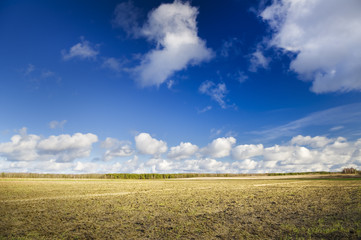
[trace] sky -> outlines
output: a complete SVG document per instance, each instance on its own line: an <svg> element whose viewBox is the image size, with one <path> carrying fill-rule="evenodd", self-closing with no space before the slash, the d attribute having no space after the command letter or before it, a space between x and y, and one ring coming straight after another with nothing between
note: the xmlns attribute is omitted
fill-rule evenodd
<svg viewBox="0 0 361 240"><path fill-rule="evenodd" d="M113 1L46 1L2 0L0 7L0 172L69 173L255 173L321 171L340 171L346 167L361 168L361 17L361 2L357 0L259 0L226 0L221 2L200 0L186 1L147 1L143 0Z"/></svg>

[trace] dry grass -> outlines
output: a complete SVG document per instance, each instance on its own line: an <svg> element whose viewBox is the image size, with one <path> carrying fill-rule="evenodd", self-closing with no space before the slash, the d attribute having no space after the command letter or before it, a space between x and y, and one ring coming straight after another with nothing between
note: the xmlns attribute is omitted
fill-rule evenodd
<svg viewBox="0 0 361 240"><path fill-rule="evenodd" d="M345 181L336 180L275 179L267 180L253 179L177 180L79 180L49 179L0 179L0 239L361 239L361 181L352 179Z"/></svg>

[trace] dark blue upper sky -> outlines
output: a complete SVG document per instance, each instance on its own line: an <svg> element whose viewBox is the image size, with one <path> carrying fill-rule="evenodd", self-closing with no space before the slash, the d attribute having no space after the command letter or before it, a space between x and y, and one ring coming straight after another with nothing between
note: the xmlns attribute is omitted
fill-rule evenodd
<svg viewBox="0 0 361 240"><path fill-rule="evenodd" d="M0 132L0 171L28 171L93 172L98 163L104 171L214 171L291 171L320 169L325 170L336 169L344 165L360 166L361 159L351 157L359 148L357 141L361 133L361 74L360 21L357 11L361 9L358 1L349 0L345 3L334 1L311 2L304 0L297 3L290 1L247 1L227 0L221 2L196 0L191 2L171 1L5 1L0 2ZM315 144L323 149L312 149L310 141L322 139L336 145L338 136L347 141L349 159L342 162L292 165L304 156L294 159L302 145L310 151L313 159L321 159L329 145ZM76 133L93 135L97 138L78 148L71 144ZM281 145L284 149L280 151L290 157L271 157L275 145ZM255 150L243 150L262 143L262 153L244 154ZM52 148L40 142L50 138L57 139ZM294 140L297 135L308 137L308 143ZM131 169L126 163L130 158L138 164ZM135 137L142 133L148 134L143 142ZM14 135L22 136L18 142L9 139ZM35 154L31 161L22 156ZM201 168L202 161L213 166ZM30 144L29 135L38 137ZM160 150L161 143L168 144L166 149ZM191 152L187 147L192 145L198 148ZM174 151L185 157L174 157ZM106 144L106 138L113 139L112 143ZM195 161L199 164L194 166L188 161ZM234 168L236 162L244 167ZM66 158L68 151L75 153ZM191 144L182 147L181 142ZM55 148L64 143L64 148ZM117 163L123 167L114 168ZM128 153L121 152L127 147ZM151 149L145 150L143 144Z"/></svg>

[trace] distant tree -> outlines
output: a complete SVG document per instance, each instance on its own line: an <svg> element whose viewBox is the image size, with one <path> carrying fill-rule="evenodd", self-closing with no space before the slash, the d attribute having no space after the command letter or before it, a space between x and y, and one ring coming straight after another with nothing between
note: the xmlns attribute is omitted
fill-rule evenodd
<svg viewBox="0 0 361 240"><path fill-rule="evenodd" d="M357 170L356 169L351 167L352 168L344 168L342 171L343 174L356 174L357 172Z"/></svg>

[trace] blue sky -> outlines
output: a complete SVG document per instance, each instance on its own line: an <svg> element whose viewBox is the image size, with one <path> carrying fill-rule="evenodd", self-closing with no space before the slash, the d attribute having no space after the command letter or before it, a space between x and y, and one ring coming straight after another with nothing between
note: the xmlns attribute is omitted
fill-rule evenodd
<svg viewBox="0 0 361 240"><path fill-rule="evenodd" d="M361 168L361 18L359 14L361 7L359 0L246 1L228 0L220 3L204 1L31 1L4 1L0 2L0 82L0 171L11 172L87 173L92 172L227 172L241 173L254 172L336 171L346 167Z"/></svg>

